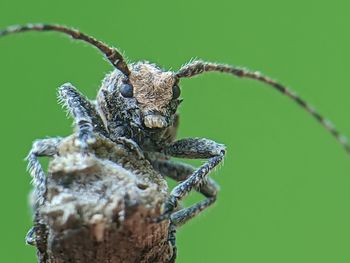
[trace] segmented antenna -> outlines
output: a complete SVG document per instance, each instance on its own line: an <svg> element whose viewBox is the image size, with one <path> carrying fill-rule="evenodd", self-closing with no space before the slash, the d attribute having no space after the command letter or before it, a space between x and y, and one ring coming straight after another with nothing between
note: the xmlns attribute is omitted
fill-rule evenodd
<svg viewBox="0 0 350 263"><path fill-rule="evenodd" d="M110 61L112 65L123 73L127 76L130 74L130 71L125 60L121 54L116 48L112 48L100 41L77 30L68 28L64 26L59 25L39 24L29 24L25 25L12 26L0 31L0 37L11 34L29 31L54 31L61 32L70 36L74 39L81 40L90 44L98 48L106 57Z"/></svg>
<svg viewBox="0 0 350 263"><path fill-rule="evenodd" d="M297 95L292 91L286 87L279 83L273 80L268 77L262 75L258 72L253 72L246 69L233 66L229 65L200 61L194 61L184 66L176 73L179 78L190 77L201 74L205 72L215 71L220 72L232 74L239 77L246 78L254 79L265 83L274 88L294 101L305 110L315 118L326 130L333 135L333 136L350 155L350 146L348 141L346 137L339 133L336 128L332 125L330 121L325 118L320 114L304 100Z"/></svg>

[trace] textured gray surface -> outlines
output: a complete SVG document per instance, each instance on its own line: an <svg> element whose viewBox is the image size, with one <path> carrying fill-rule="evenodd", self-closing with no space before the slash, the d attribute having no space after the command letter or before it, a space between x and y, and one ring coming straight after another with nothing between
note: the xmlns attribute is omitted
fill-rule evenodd
<svg viewBox="0 0 350 263"><path fill-rule="evenodd" d="M168 262L172 255L172 249L168 241L168 231L169 221L164 221L160 223L152 223L149 219L159 216L161 208L167 197L167 184L161 175L154 171L149 162L126 141L115 143L100 137L89 147L88 154L82 154L79 147L75 146L76 137L70 136L62 141L58 147L59 154L50 161L45 202L37 210L35 221L35 232L39 258L41 262Z"/></svg>

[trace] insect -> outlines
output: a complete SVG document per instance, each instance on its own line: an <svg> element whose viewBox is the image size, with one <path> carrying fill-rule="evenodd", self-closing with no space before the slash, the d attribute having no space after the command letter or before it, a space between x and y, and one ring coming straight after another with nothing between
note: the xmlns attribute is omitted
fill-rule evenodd
<svg viewBox="0 0 350 263"><path fill-rule="evenodd" d="M208 72L220 72L243 78L253 79L264 83L293 100L313 117L350 153L350 146L345 138L323 117L306 102L293 92L283 85L259 73L242 68L228 65L201 61L194 61L185 65L175 72L163 70L156 65L146 61L128 63L117 49L108 46L102 42L77 30L58 25L29 24L27 25L10 27L0 32L0 36L29 31L56 31L70 36L74 39L87 42L101 51L115 69L105 77L95 100L91 101L82 95L72 84L66 83L59 88L59 98L72 115L78 136L77 144L84 153L89 145L95 141L94 132L113 141L119 138L126 138L132 141L139 150L143 152L154 168L162 174L180 182L171 192L162 214L156 221L170 219L173 224L172 232L176 232L174 227L183 224L214 203L219 189L215 181L208 177L209 173L222 162L226 153L225 145L203 138L175 139L179 122L178 107L182 101L180 97L180 79L188 78ZM36 141L28 156L29 167L34 181L36 205L43 204L45 197L45 175L38 161L39 156L54 156L56 146L60 141L59 137L42 141ZM199 192L206 198L188 208L184 208L175 214L174 210L178 207L178 203L193 189ZM205 163L196 169L184 163L172 161L171 157L194 159L206 159Z"/></svg>

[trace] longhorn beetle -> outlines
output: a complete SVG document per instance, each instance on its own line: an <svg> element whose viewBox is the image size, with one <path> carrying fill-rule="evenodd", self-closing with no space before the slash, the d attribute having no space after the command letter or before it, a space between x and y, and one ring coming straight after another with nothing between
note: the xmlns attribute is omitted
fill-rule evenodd
<svg viewBox="0 0 350 263"><path fill-rule="evenodd" d="M183 66L176 72L163 70L156 65L145 61L133 63L128 63L117 49L108 46L104 43L79 31L58 25L30 24L22 26L12 26L0 32L0 36L29 31L57 31L88 43L99 49L116 70L106 76L94 102L84 97L72 84L66 83L59 88L59 98L73 117L78 136L77 144L81 147L81 151L85 152L89 144L93 142L95 132L112 140L123 138L130 139L140 150L144 152L153 167L163 175L168 176L180 182L171 192L162 214L155 221L170 219L172 223L171 234L175 233L175 227L184 223L215 202L218 190L217 183L206 176L222 161L226 152L225 146L209 139L201 138L191 138L176 140L176 134L179 118L176 110L181 102L179 83L182 78L189 78L207 72L216 72L227 73L238 77L253 79L264 83L290 98L311 115L350 153L350 146L345 138L323 117L305 101L285 86L257 72L229 65L200 61L194 61ZM38 160L38 156L55 156L60 137L35 142L28 156L29 168L34 184L36 205L42 204L45 199L45 190L46 177ZM189 207L173 213L178 204L193 188L204 195L205 199ZM170 160L171 157L198 159L208 159L205 163L195 170L192 166ZM174 235L168 239L174 241Z"/></svg>

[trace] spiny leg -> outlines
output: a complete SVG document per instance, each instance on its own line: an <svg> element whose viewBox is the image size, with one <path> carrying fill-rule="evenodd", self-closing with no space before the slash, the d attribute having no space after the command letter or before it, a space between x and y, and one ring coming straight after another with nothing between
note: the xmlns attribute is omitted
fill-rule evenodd
<svg viewBox="0 0 350 263"><path fill-rule="evenodd" d="M38 159L38 157L42 157L45 156L50 157L56 155L58 151L57 148L58 145L62 139L60 138L50 138L48 139L44 139L35 141L26 159L28 162L28 170L30 174L33 179L34 191L34 210L36 210L38 206L42 205L45 199L46 189L46 176ZM32 227L29 231L25 239L27 244L36 245L35 228L36 227Z"/></svg>
<svg viewBox="0 0 350 263"><path fill-rule="evenodd" d="M28 24L26 25L20 25L12 26L0 31L0 37L11 34L30 31L53 31L60 32L66 34L70 36L74 39L81 40L90 44L94 46L100 50L107 58L111 63L111 64L122 72L127 76L130 74L130 70L129 70L126 62L122 55L116 48L112 48L107 45L101 41L100 41L77 30L65 27L61 25L39 24Z"/></svg>
<svg viewBox="0 0 350 263"><path fill-rule="evenodd" d="M44 198L46 191L46 176L44 172L38 159L38 157L46 156L51 157L57 154L57 147L59 143L62 139L60 138L50 138L48 139L44 139L35 141L26 159L28 162L28 170L30 174L33 179L34 191L34 195L35 201L34 205L40 205L44 202Z"/></svg>
<svg viewBox="0 0 350 263"><path fill-rule="evenodd" d="M172 256L169 263L175 262L177 256L176 235L177 226L178 227L185 223L192 218L215 202L217 193L219 191L219 187L215 181L212 178L208 177L205 181L200 187L196 187L196 191L197 191L204 195L207 199L195 204L191 207L182 209L174 213L170 217L170 224L168 230L168 241L172 248ZM195 169L194 167L188 164L176 162L171 160L164 160L155 156L155 158L149 158L150 161L154 169L158 171L162 176L166 177L166 176L178 182L184 181L191 175L194 173ZM170 131L170 141L173 141L175 139L179 122L179 117L177 114L176 116L173 128Z"/></svg>
<svg viewBox="0 0 350 263"><path fill-rule="evenodd" d="M217 166L223 159L226 151L224 146L208 139L196 138L185 139L179 140L168 146L163 150L166 155L175 157L199 159L208 159L206 163L205 163L192 173L188 178L173 189L168 200L165 205L163 215L160 216L158 220L162 220L169 217L177 206L179 201L183 198L194 188L199 188L205 182L207 174Z"/></svg>
<svg viewBox="0 0 350 263"><path fill-rule="evenodd" d="M155 159L157 160L151 160L151 163L154 169L158 171L162 176L166 177L166 176L178 182L182 182L195 172L195 168L191 165L170 160L161 160ZM196 191L197 191L206 197L215 197L219 191L219 187L217 183L210 177L206 177L200 187L195 187Z"/></svg>
<svg viewBox="0 0 350 263"><path fill-rule="evenodd" d="M268 77L262 75L258 72L250 71L246 69L229 65L200 61L194 61L184 66L176 73L179 78L190 77L201 74L205 72L209 72L213 71L232 74L238 77L254 79L260 81L269 85L283 94L287 96L297 103L301 107L314 117L326 130L332 134L339 143L343 146L346 151L350 154L350 145L346 137L339 133L336 128L332 125L330 121L325 118L320 114L311 106L304 100L297 95L292 91L283 85L275 81Z"/></svg>
<svg viewBox="0 0 350 263"><path fill-rule="evenodd" d="M216 200L217 192L219 191L219 187L213 179L209 177L204 177L202 184L193 187L198 191L207 198L187 208L184 208L171 214L170 217L171 224L176 228L184 224L188 221L213 204ZM163 176L167 176L177 181L182 181L186 180L189 176L193 174L195 170L191 165L176 162L168 160L158 160L152 162L153 167L163 175Z"/></svg>
<svg viewBox="0 0 350 263"><path fill-rule="evenodd" d="M187 208L184 208L171 214L170 217L171 222L177 227L178 227L184 224L189 220L193 218L201 212L210 206L216 201L216 197L211 197L203 200Z"/></svg>
<svg viewBox="0 0 350 263"><path fill-rule="evenodd" d="M86 150L89 144L93 143L95 141L95 137L93 131L95 130L102 134L102 135L106 135L105 129L103 127L103 123L92 104L84 96L80 94L72 84L66 83L59 88L59 98L70 113L74 119L76 127L78 131L78 140L77 142L82 149Z"/></svg>
<svg viewBox="0 0 350 263"><path fill-rule="evenodd" d="M213 179L208 177L204 179L204 183L198 187L195 187L197 191L206 197L206 199L193 205L189 208L185 208L171 214L170 219L170 223L168 231L168 239L173 249L173 256L171 262L175 262L177 252L176 241L176 229L183 224L195 216L215 202L217 193L219 191L219 187ZM152 166L163 176L169 177L177 182L186 180L189 176L193 174L195 170L195 168L189 164L181 163L169 160L162 160L156 159L151 161Z"/></svg>
<svg viewBox="0 0 350 263"><path fill-rule="evenodd" d="M36 246L36 240L35 227L31 227L29 231L27 233L25 239L26 244L34 246Z"/></svg>
<svg viewBox="0 0 350 263"><path fill-rule="evenodd" d="M170 221L169 227L168 230L168 242L170 243L172 250L172 255L170 261L169 259L169 263L171 263L175 262L177 255L176 237L176 225Z"/></svg>
<svg viewBox="0 0 350 263"><path fill-rule="evenodd" d="M173 251L171 260L168 262L175 262L176 257L177 253L176 240L176 231L178 227L184 224L189 220L193 218L201 212L210 206L216 201L216 197L209 197L187 208L184 208L171 214L170 217L170 223L168 231L168 243L169 241ZM162 218L158 218L157 220L162 220Z"/></svg>

